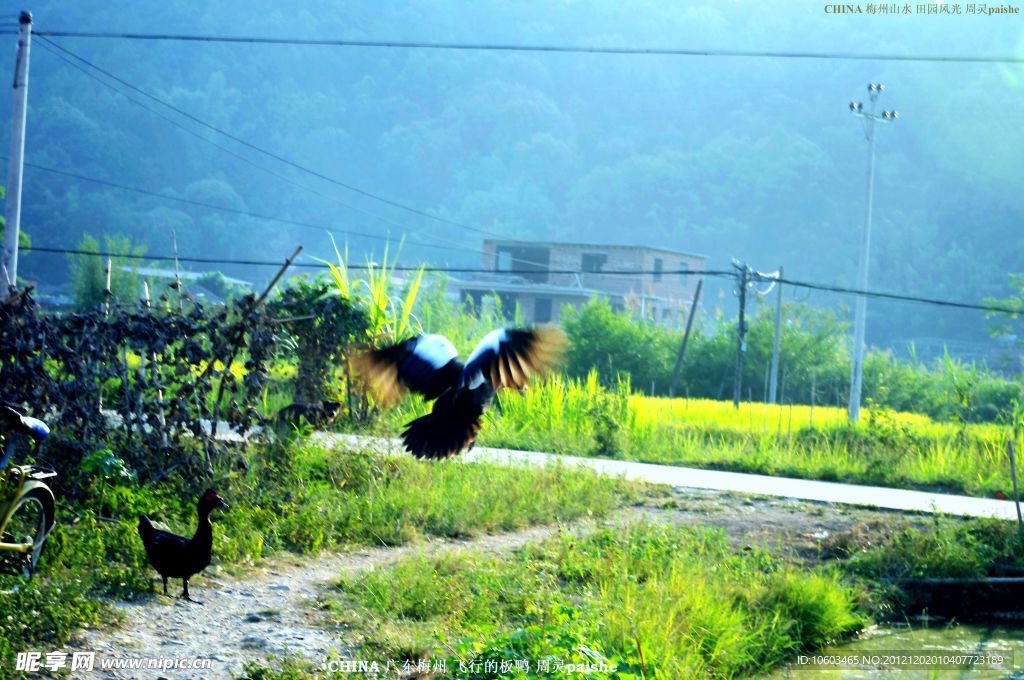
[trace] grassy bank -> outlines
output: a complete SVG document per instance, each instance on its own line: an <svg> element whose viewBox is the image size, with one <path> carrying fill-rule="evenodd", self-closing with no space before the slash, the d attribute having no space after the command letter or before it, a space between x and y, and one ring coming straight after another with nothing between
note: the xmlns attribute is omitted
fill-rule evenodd
<svg viewBox="0 0 1024 680"><path fill-rule="evenodd" d="M765 549L735 549L721 530L641 523L584 534L567 532L509 555L469 552L411 556L387 568L343 578L326 602L335 619L364 636L356 659L443 660L449 677L482 679L502 677L717 678L752 677L785 663L799 652L816 649L876 621L899 620L921 613L908 608L895 581L904 578L985 576L1000 565L1021 563L1024 552L1014 524L989 520L936 519L927 528L894 521L858 526L825 542L817 564L779 557ZM538 669L543 660L552 668L556 658L565 664L615 665L616 672L550 674ZM500 667L501 661L529 663L530 676Z"/></svg>
<svg viewBox="0 0 1024 680"><path fill-rule="evenodd" d="M381 658L444 658L450 677L511 677L476 667L470 662L492 660L537 661L559 659L566 664L603 663L617 666L623 677L735 677L774 667L798 651L811 648L859 629L865 621L857 606L858 593L833 573L796 568L762 550L734 553L722 531L641 524L599 531L582 537L569 532L508 557L466 552L434 557L410 557L389 568L343 580L329 604L339 619L368 631L367 654ZM606 671L594 677L614 677Z"/></svg>
<svg viewBox="0 0 1024 680"><path fill-rule="evenodd" d="M589 456L608 456L654 463L673 464L909 488L921 488L983 496L1011 493L1011 482L1005 449L1009 428L995 425L937 423L921 415L868 409L859 425L849 426L844 411L833 407L775 406L753 403L734 409L731 402L647 397L632 395L626 382L613 391L601 387L593 373L587 381L570 381L557 376L523 394L501 394L498 407L488 412L479 440L481 445ZM396 433L400 425L426 409L421 400L410 398L382 421L382 431Z"/></svg>
<svg viewBox="0 0 1024 680"><path fill-rule="evenodd" d="M248 565L279 549L311 554L326 547L346 544L397 545L428 536L461 536L574 519L584 515L602 516L633 497L639 487L570 469L422 463L403 457L384 457L321 447L301 441L285 448L253 449L246 453L244 469L224 469L212 484L231 505L231 510L215 514L215 565L230 566ZM0 594L0 667L10 662L18 651L59 649L80 626L96 625L111 615L101 596L133 598L152 594L154 573L148 565L135 526L139 512L167 523L173 531L190 536L195 527L195 500L207 483L172 479L158 486L121 485L90 496L73 506L60 505L58 525L46 548L37 578L28 586L12 594ZM0 588L11 583L3 576Z"/></svg>

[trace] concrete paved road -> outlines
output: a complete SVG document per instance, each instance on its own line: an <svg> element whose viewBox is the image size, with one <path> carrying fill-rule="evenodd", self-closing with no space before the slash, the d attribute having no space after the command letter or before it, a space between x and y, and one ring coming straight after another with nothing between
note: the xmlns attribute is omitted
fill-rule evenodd
<svg viewBox="0 0 1024 680"><path fill-rule="evenodd" d="M637 462L489 448L475 448L471 453L460 455L459 460L542 465L556 462L566 465L587 467L598 472L628 479L681 487L726 491L900 510L976 517L1017 518L1015 503L1008 501L871 486L699 469ZM400 441L380 438L317 432L317 437L354 446L362 446L389 453L401 452Z"/></svg>

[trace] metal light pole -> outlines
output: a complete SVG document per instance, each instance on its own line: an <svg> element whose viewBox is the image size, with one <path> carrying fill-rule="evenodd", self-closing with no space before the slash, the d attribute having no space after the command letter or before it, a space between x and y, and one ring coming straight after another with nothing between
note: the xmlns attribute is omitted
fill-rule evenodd
<svg viewBox="0 0 1024 680"><path fill-rule="evenodd" d="M18 49L13 84L14 94L6 205L6 221L3 258L0 262L0 300L6 299L17 283L18 245L20 226L22 187L22 178L27 108L29 61L32 25L32 14L27 11L22 11L19 18Z"/></svg>
<svg viewBox="0 0 1024 680"><path fill-rule="evenodd" d="M889 122L898 119L898 111L883 111L880 115L874 114L878 96L885 90L884 85L875 83L868 85L870 111L864 112L862 102L850 102L850 111L864 120L865 135L869 145L867 175L865 224L862 236L858 275L858 288L866 291L868 283L870 242L872 217L875 156L874 134L876 121ZM850 421L855 422L859 419L861 399L866 317L866 296L858 295L855 308L855 332L848 413Z"/></svg>

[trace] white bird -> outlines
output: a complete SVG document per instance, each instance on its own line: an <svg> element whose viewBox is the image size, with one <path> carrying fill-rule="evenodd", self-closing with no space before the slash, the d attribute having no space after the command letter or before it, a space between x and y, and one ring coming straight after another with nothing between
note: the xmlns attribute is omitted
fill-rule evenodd
<svg viewBox="0 0 1024 680"><path fill-rule="evenodd" d="M490 332L478 343L463 365L454 346L445 336L433 334L414 337L397 344L359 354L353 358L353 368L381 404L390 407L408 389L434 401L431 412L408 423L402 435L405 446L416 458L444 459L453 456L474 444L481 425L481 417L499 388L525 390L530 380L549 371L559 359L565 346L565 336L559 329L545 327L530 329L498 329Z"/></svg>

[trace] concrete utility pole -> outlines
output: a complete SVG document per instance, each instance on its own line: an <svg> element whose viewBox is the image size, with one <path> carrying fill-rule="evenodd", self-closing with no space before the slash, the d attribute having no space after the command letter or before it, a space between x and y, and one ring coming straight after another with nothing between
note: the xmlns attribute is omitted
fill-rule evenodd
<svg viewBox="0 0 1024 680"><path fill-rule="evenodd" d="M14 93L6 204L5 242L0 272L7 281L0 281L3 285L3 290L0 294L0 299L6 299L16 285L22 192L22 182L29 73L29 62L32 20L32 14L28 11L22 11L19 18L18 48L13 85Z"/></svg>
<svg viewBox="0 0 1024 680"><path fill-rule="evenodd" d="M862 236L858 274L858 288L866 291L868 284L869 258L872 216L875 155L875 125L877 121L890 122L899 118L896 111L884 111L879 115L874 114L878 96L885 90L884 85L874 83L868 85L870 104L870 111L864 112L862 102L851 102L849 106L852 113L863 119L865 128L865 135L869 146L868 155L865 224ZM855 308L855 332L848 412L851 423L859 420L861 398L866 318L866 296L858 295Z"/></svg>
<svg viewBox="0 0 1024 680"><path fill-rule="evenodd" d="M778 286L775 322L775 331L772 356L771 360L769 390L768 400L770 404L776 404L778 401L778 394L777 390L778 382L778 374L781 340L782 310L782 298L783 292L782 287L783 271L783 267L779 266L777 285Z"/></svg>
<svg viewBox="0 0 1024 680"><path fill-rule="evenodd" d="M750 284L751 270L749 266L734 260L732 265L740 272L738 285L739 307L737 330L737 352L735 364L734 383L734 407L738 409L740 404L742 383L742 375L746 346L745 336L747 331L747 323L745 319L746 293L747 289Z"/></svg>

